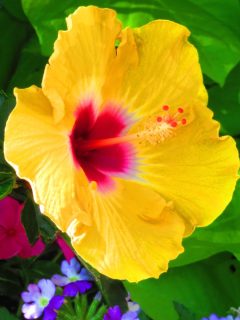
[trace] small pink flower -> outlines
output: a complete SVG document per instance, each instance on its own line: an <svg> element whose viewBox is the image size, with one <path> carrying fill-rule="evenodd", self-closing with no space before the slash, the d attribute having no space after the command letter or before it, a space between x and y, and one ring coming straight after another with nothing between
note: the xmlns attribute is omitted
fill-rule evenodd
<svg viewBox="0 0 240 320"><path fill-rule="evenodd" d="M65 258L68 262L73 258L75 257L75 255L72 249L71 248L64 239L60 236L58 236L56 240L58 245L62 251Z"/></svg>
<svg viewBox="0 0 240 320"><path fill-rule="evenodd" d="M41 254L45 247L45 245L40 238L33 247L29 242L25 230L21 222L21 213L23 205L11 197L7 197L0 201L0 259L7 259L11 258L15 256L19 256L22 258L27 258Z"/></svg>

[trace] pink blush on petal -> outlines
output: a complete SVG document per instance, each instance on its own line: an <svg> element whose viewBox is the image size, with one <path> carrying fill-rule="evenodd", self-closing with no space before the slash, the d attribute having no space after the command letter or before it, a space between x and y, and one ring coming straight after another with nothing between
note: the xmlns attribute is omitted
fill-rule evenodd
<svg viewBox="0 0 240 320"><path fill-rule="evenodd" d="M104 192L113 189L115 184L113 178L119 176L131 175L134 170L136 161L136 153L133 144L126 142L121 142L111 145L104 145L105 141L109 142L112 138L119 137L121 138L128 128L131 121L129 117L118 107L110 104L106 105L100 113L96 114L93 104L88 101L87 103L77 109L76 118L74 125L69 137L70 139L70 146L74 163L77 168L81 167L85 173L90 182L94 181L98 184L98 189ZM96 148L91 146L91 142L99 142L101 143L101 147Z"/></svg>
<svg viewBox="0 0 240 320"><path fill-rule="evenodd" d="M125 114L123 110L116 106L115 107L109 104L110 105L105 106L105 107L101 113L97 117L95 122L89 135L89 139L98 139L109 138L119 136L128 128L131 122L130 118Z"/></svg>

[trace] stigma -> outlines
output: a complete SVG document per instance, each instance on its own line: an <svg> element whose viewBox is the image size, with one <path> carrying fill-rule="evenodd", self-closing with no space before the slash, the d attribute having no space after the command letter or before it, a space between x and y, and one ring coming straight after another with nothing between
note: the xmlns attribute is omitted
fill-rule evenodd
<svg viewBox="0 0 240 320"><path fill-rule="evenodd" d="M140 142L147 142L154 145L158 144L173 136L178 128L187 124L187 120L184 116L184 109L181 107L179 107L172 112L168 105L163 105L158 115L148 118L143 124L143 130L140 130L138 134Z"/></svg>

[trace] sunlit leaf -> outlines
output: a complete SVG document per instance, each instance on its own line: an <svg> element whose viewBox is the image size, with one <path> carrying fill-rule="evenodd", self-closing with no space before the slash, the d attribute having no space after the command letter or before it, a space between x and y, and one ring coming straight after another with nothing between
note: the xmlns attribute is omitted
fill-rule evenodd
<svg viewBox="0 0 240 320"><path fill-rule="evenodd" d="M189 310L193 310L196 314L198 320L207 315L214 313L224 316L231 306L235 307L239 306L240 296L240 288L239 284L240 270L240 263L234 259L230 254L224 253L203 261L182 267L171 268L168 272L160 276L159 280L151 279L135 284L126 283L126 288L130 291L132 299L138 302L146 313L155 320L171 319L172 320L179 320L179 316L174 307L174 302L184 305Z"/></svg>

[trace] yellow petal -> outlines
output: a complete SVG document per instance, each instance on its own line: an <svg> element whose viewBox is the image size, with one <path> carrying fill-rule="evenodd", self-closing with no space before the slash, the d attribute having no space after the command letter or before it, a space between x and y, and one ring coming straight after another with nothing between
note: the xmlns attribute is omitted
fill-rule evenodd
<svg viewBox="0 0 240 320"><path fill-rule="evenodd" d="M107 81L106 81L104 94L106 100L114 100L119 102L130 111L140 116L140 117L156 113L164 105L169 105L175 108L181 106L186 109L196 101L200 100L206 103L207 99L206 91L203 85L202 76L196 49L187 40L190 33L185 27L173 22L161 20L157 20L135 30L125 29L122 33L122 43L119 47L117 57L113 62L112 68L116 72L111 72ZM128 57L132 55L135 59L130 67ZM119 69L125 72L119 80Z"/></svg>
<svg viewBox="0 0 240 320"><path fill-rule="evenodd" d="M42 84L44 93L50 99L53 106L55 119L58 121L64 116L65 112L68 114L73 112L82 100L92 98L96 101L97 105L100 105L102 101L101 92L101 88L105 80L108 66L112 59L116 56L115 41L119 34L121 29L121 23L117 20L115 11L108 9L102 9L92 6L88 7L81 7L68 17L67 21L68 31L60 31L54 46L54 52L49 61L49 65L46 67Z"/></svg>
<svg viewBox="0 0 240 320"><path fill-rule="evenodd" d="M100 272L112 278L121 279L127 279L130 281L139 281L146 278L153 277L157 278L161 273L166 271L169 260L174 259L177 255L183 251L181 242L185 228L183 221L159 195L150 188L135 182L126 181L118 179L116 191L102 195L97 192L92 193L93 201L93 225L89 227L83 227L78 221L74 221L67 231L71 237L73 246L78 253L83 258Z"/></svg>
<svg viewBox="0 0 240 320"><path fill-rule="evenodd" d="M219 133L219 126L217 122L212 120L212 112L206 107L201 105L197 105L193 107L194 113L194 119L189 125L178 128L173 135L157 145L146 144L138 147L141 159L144 159L139 169L142 172L141 177L157 190L165 199L172 200L175 209L182 215L189 227L194 226L204 226L209 224L221 214L231 199L235 186L239 164L238 153L233 139L229 137L218 137Z"/></svg>
<svg viewBox="0 0 240 320"><path fill-rule="evenodd" d="M18 89L14 91L17 99L17 104L9 118L6 125L4 150L6 159L15 169L19 177L25 179L31 184L36 202L41 205L44 212L63 230L67 227L73 218L78 217L79 220L89 224L91 217L86 213L82 203L79 202L82 197L84 183L86 184L85 178L81 170L76 172L73 166L69 148L68 135L66 128L53 125L52 108L47 99L39 88L34 86L22 90ZM84 195L86 204L87 198Z"/></svg>

